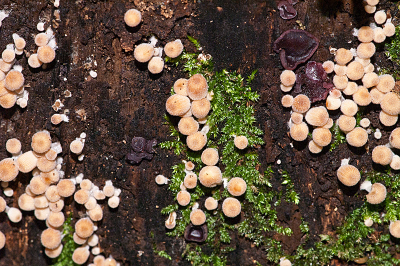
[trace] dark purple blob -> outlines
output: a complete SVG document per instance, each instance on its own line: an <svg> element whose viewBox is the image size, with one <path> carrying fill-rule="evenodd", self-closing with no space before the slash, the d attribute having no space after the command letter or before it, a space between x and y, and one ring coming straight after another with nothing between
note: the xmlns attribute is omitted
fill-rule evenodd
<svg viewBox="0 0 400 266"><path fill-rule="evenodd" d="M186 241L194 242L198 242L199 243L203 242L207 239L208 231L207 226L208 225L204 224L200 226L195 226L191 224L189 224L186 228L185 232L184 233L184 237Z"/></svg>
<svg viewBox="0 0 400 266"><path fill-rule="evenodd" d="M132 164L138 164L144 159L151 160L153 157L155 152L153 148L157 143L157 139L147 140L142 137L134 137L131 143L131 147L130 151L126 156L127 161L131 163Z"/></svg>
<svg viewBox="0 0 400 266"><path fill-rule="evenodd" d="M307 65L300 68L296 73L296 81L294 93L299 94L303 94L307 95L312 103L318 101L326 99L330 90L333 88L333 84L330 81L321 63L310 61Z"/></svg>
<svg viewBox="0 0 400 266"><path fill-rule="evenodd" d="M281 62L284 68L290 70L294 70L298 65L307 61L314 53L317 50L319 43L318 39L309 33L303 30L292 29L283 33L274 43L274 51L280 54Z"/></svg>
<svg viewBox="0 0 400 266"><path fill-rule="evenodd" d="M297 11L289 1L287 1L283 0L279 2L277 7L278 7L280 14L281 18L286 19L286 20L295 18L297 15Z"/></svg>

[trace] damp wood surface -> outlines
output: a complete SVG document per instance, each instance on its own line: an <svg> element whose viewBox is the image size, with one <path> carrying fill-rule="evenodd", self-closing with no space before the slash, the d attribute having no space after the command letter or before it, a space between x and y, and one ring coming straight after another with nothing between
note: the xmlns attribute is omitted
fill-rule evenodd
<svg viewBox="0 0 400 266"><path fill-rule="evenodd" d="M56 60L44 70L36 71L28 67L26 57L18 57L17 63L24 67L25 84L30 84L27 109L16 107L0 110L0 158L7 158L5 144L7 139L15 137L21 140L23 152L30 149L30 139L35 132L45 129L51 133L53 141L60 141L63 147L64 169L67 178L82 173L100 187L110 178L115 186L122 189L120 206L114 211L103 203L104 219L98 223L101 250L106 255L111 255L123 265L191 265L180 258L185 246L185 239L166 237L164 223L167 217L160 214L160 210L175 200L166 188L157 186L154 180L156 174L171 175L171 166L184 159L158 147L153 160L132 166L124 160L132 137L141 136L161 142L169 139L168 125L164 125L165 104L175 80L185 76L180 67L169 66L159 75L149 75L146 65L138 64L133 57L134 46L147 41L153 33L163 47L170 40L181 39L189 52L195 49L185 36L190 35L199 41L205 52L211 54L217 70L238 70L245 77L258 68L252 88L262 96L255 105L257 124L264 132L265 145L258 148L262 171L271 163L274 170L282 169L287 170L300 197L300 205L283 204L277 208L280 225L292 228L293 236L276 236L288 253L293 252L301 242L303 235L298 228L302 218L309 223L311 244L320 240L319 234L333 235L348 213L361 205L365 194L350 190L339 184L335 173L342 158L350 158L361 171L372 171L371 148L387 142L390 130L382 130L382 140L377 140L370 136L366 149L358 149L342 144L330 153L327 148L319 155L311 155L305 143L295 143L292 148L287 125L291 112L280 105L281 95L279 78L282 68L278 55L272 50L272 44L285 30L303 27L320 40L320 45L311 60L321 62L334 58L329 52L329 47L349 49L356 46L356 39L352 34L353 28L369 24L372 17L365 14L361 1L339 0L305 0L296 4L297 18L290 20L281 19L274 0L206 0L198 1L188 0L82 1L60 1L60 21L53 20L54 5L49 1L16 1L2 0L0 9L11 10L10 16L3 21L0 31L0 49L13 41L11 35L16 32L27 41L26 50L32 53L35 49L33 36L38 33L36 26L40 18L47 18L46 28L52 24L58 45ZM44 222L36 220L31 212L23 212L23 220L16 224L10 223L5 213L0 214L0 230L6 234L6 247L0 251L0 265L51 265L51 260L47 259L40 243L40 234L46 227ZM232 244L237 249L228 255L228 265L254 265L255 259L263 265L275 265L266 260L264 252L239 236L232 234ZM51 125L50 118L54 111L51 106L59 98L69 111L70 122L55 126ZM17 197L22 194L30 179L31 174L21 174L10 185L14 190L14 196L6 199L8 205L17 207ZM69 144L82 132L88 134L84 150L85 157L81 163L68 151ZM136 30L126 28L122 16L129 7L142 10L143 22ZM70 200L65 203L65 213L73 212L75 220L84 214L85 208ZM379 110L368 109L365 116L370 119L374 127L380 127L378 120ZM383 53L382 48L378 48L375 65L391 67ZM160 250L167 250L172 262L153 254L153 243ZM392 7L392 17L398 13L391 1L381 1L380 8ZM331 265L353 265L335 260ZM90 77L89 70L97 71L97 78ZM72 92L72 97L65 97L65 90ZM279 180L273 184L280 187Z"/></svg>

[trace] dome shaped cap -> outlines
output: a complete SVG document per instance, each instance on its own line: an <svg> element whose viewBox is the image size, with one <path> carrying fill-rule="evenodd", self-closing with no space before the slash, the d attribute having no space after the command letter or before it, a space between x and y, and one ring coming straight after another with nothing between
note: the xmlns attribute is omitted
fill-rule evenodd
<svg viewBox="0 0 400 266"><path fill-rule="evenodd" d="M308 144L309 151L314 154L316 154L320 153L323 149L323 147L318 145L319 144L316 144L312 139Z"/></svg>
<svg viewBox="0 0 400 266"><path fill-rule="evenodd" d="M312 135L313 141L318 145L323 147L329 145L332 139L332 135L329 129L325 128L317 128L313 130Z"/></svg>
<svg viewBox="0 0 400 266"><path fill-rule="evenodd" d="M296 76L294 72L291 70L285 70L281 73L280 78L280 80L283 85L289 87L289 86L293 86L296 80Z"/></svg>
<svg viewBox="0 0 400 266"><path fill-rule="evenodd" d="M349 132L355 128L356 124L356 120L354 116L341 115L338 120L337 123L341 131L345 132L345 133Z"/></svg>
<svg viewBox="0 0 400 266"><path fill-rule="evenodd" d="M241 211L241 206L240 201L234 198L228 197L223 202L222 206L222 210L225 216L232 218L233 218L239 215Z"/></svg>
<svg viewBox="0 0 400 266"><path fill-rule="evenodd" d="M53 249L51 249L45 248L45 253L47 257L52 258L57 258L61 253L63 249L63 245L61 243L57 248Z"/></svg>
<svg viewBox="0 0 400 266"><path fill-rule="evenodd" d="M177 94L174 94L167 99L166 104L166 109L168 113L174 116L179 116L184 114L190 109L191 105L190 101L188 97Z"/></svg>
<svg viewBox="0 0 400 266"><path fill-rule="evenodd" d="M368 89L363 86L359 86L357 92L356 91L353 95L353 101L359 106L366 106L370 104L372 100L372 98L368 90Z"/></svg>
<svg viewBox="0 0 400 266"><path fill-rule="evenodd" d="M182 190L177 193L177 198L176 198L179 205L183 206L187 206L190 203L191 197L190 193L186 191Z"/></svg>
<svg viewBox="0 0 400 266"><path fill-rule="evenodd" d="M379 76L379 82L376 87L378 90L384 93L390 92L395 86L395 81L392 75L387 74Z"/></svg>
<svg viewBox="0 0 400 266"><path fill-rule="evenodd" d="M31 54L28 59L28 65L32 68L37 68L41 67L43 63L38 59L38 55L36 54Z"/></svg>
<svg viewBox="0 0 400 266"><path fill-rule="evenodd" d="M383 10L379 10L381 11L377 11L374 15L374 19L377 24L382 24L386 22L387 16L385 11Z"/></svg>
<svg viewBox="0 0 400 266"><path fill-rule="evenodd" d="M164 47L164 51L167 56L171 58L175 58L179 56L182 52L184 47L183 46L183 45L180 39L171 42L168 42Z"/></svg>
<svg viewBox="0 0 400 266"><path fill-rule="evenodd" d="M18 199L18 205L21 210L27 211L31 211L35 209L34 198L25 193L23 193Z"/></svg>
<svg viewBox="0 0 400 266"><path fill-rule="evenodd" d="M47 228L49 229L44 230L41 235L41 242L43 246L50 249L54 249L58 247L61 243L61 232L57 230L51 228Z"/></svg>
<svg viewBox="0 0 400 266"><path fill-rule="evenodd" d="M352 186L356 185L359 181L361 177L360 173L358 169L352 165L341 165L337 171L337 175L340 182L347 186Z"/></svg>
<svg viewBox="0 0 400 266"><path fill-rule="evenodd" d="M19 166L19 171L23 173L27 173L31 171L36 167L37 163L37 158L32 151L27 151L29 152L24 153L18 157L17 162L18 168Z"/></svg>
<svg viewBox="0 0 400 266"><path fill-rule="evenodd" d="M51 202L56 202L60 200L61 198L61 197L58 192L57 186L55 185L50 185L46 191L45 190L45 195L48 201Z"/></svg>
<svg viewBox="0 0 400 266"><path fill-rule="evenodd" d="M247 149L248 144L248 140L246 136L235 136L234 141L234 143L235 147L241 150L245 149L246 147Z"/></svg>
<svg viewBox="0 0 400 266"><path fill-rule="evenodd" d="M17 165L13 159L11 158L7 158L0 161L0 180L4 182L9 182L15 179L17 176L19 172L19 169Z"/></svg>
<svg viewBox="0 0 400 266"><path fill-rule="evenodd" d="M352 100L347 99L343 101L341 105L341 112L345 115L349 116L353 116L357 113L358 109L358 107L356 103Z"/></svg>
<svg viewBox="0 0 400 266"><path fill-rule="evenodd" d="M164 61L161 57L157 56L155 56L151 58L148 64L148 69L150 73L154 74L158 74L162 72L164 68Z"/></svg>
<svg viewBox="0 0 400 266"><path fill-rule="evenodd" d="M196 187L197 185L197 175L194 173L188 173L185 177L183 182L184 186L188 189L192 189Z"/></svg>
<svg viewBox="0 0 400 266"><path fill-rule="evenodd" d="M54 160L49 160L45 157L39 157L37 163L37 167L40 171L45 172L49 172L55 169L57 164L58 163Z"/></svg>
<svg viewBox="0 0 400 266"><path fill-rule="evenodd" d="M374 148L372 152L372 159L375 163L383 165L387 165L391 162L393 157L393 153L389 147L383 145L379 145Z"/></svg>
<svg viewBox="0 0 400 266"><path fill-rule="evenodd" d="M373 87L379 84L379 77L376 73L372 72L371 73L367 73L363 76L362 81L364 87L369 88Z"/></svg>
<svg viewBox="0 0 400 266"><path fill-rule="evenodd" d="M339 65L345 65L353 59L353 55L351 51L344 48L340 48L336 51L335 60Z"/></svg>
<svg viewBox="0 0 400 266"><path fill-rule="evenodd" d="M397 149L400 149L400 127L396 127L391 133L389 138L389 142L391 146Z"/></svg>
<svg viewBox="0 0 400 266"><path fill-rule="evenodd" d="M44 193L48 189L49 185L44 183L41 178L40 175L37 175L32 178L29 185L30 189L30 191L36 195L40 195Z"/></svg>
<svg viewBox="0 0 400 266"><path fill-rule="evenodd" d="M139 25L142 19L142 16L140 11L136 9L130 9L126 11L124 15L124 20L127 26L131 27L135 27Z"/></svg>
<svg viewBox="0 0 400 266"><path fill-rule="evenodd" d="M222 173L219 167L215 166L205 166L200 170L199 177L198 177L201 184L206 187L214 187L222 182Z"/></svg>
<svg viewBox="0 0 400 266"><path fill-rule="evenodd" d="M94 225L92 221L88 218L82 218L76 222L75 227L75 231L79 237L83 238L87 238L91 236L93 234L94 230Z"/></svg>
<svg viewBox="0 0 400 266"><path fill-rule="evenodd" d="M4 86L10 91L15 91L21 88L24 84L24 77L22 73L16 70L10 70L7 74L4 81Z"/></svg>
<svg viewBox="0 0 400 266"><path fill-rule="evenodd" d="M378 27L374 28L374 42L377 43L381 43L385 41L386 37L386 35L384 31L381 27Z"/></svg>
<svg viewBox="0 0 400 266"><path fill-rule="evenodd" d="M186 143L189 149L193 150L194 151L198 151L200 150L206 145L207 141L207 136L203 132L199 131L195 133L190 135L186 138Z"/></svg>
<svg viewBox="0 0 400 266"><path fill-rule="evenodd" d="M346 76L351 80L357 80L361 79L364 75L364 66L360 63L356 61L352 61L347 67Z"/></svg>
<svg viewBox="0 0 400 266"><path fill-rule="evenodd" d="M79 204L85 204L89 199L90 195L89 191L82 189L80 189L74 193L74 200Z"/></svg>
<svg viewBox="0 0 400 266"><path fill-rule="evenodd" d="M400 220L396 220L396 221L390 223L389 227L389 231L392 236L398 238L400 238Z"/></svg>
<svg viewBox="0 0 400 266"><path fill-rule="evenodd" d="M374 32L372 28L368 26L362 26L358 31L358 32L357 36L359 41L362 42L366 43L368 42L372 42L374 37Z"/></svg>
<svg viewBox="0 0 400 266"><path fill-rule="evenodd" d="M292 112L291 117L291 121L295 124L301 124L303 121L303 115L299 113L295 112Z"/></svg>
<svg viewBox="0 0 400 266"><path fill-rule="evenodd" d="M361 147L365 145L367 143L368 139L368 134L366 130L360 127L356 127L350 132L346 134L346 139L349 145L353 146L354 147Z"/></svg>
<svg viewBox="0 0 400 266"><path fill-rule="evenodd" d="M97 222L95 221L99 221L102 220L103 216L103 212L101 206L99 204L95 204L97 205L92 209L88 211L90 212L88 213L91 220Z"/></svg>
<svg viewBox="0 0 400 266"><path fill-rule="evenodd" d="M393 23L389 22L388 22L383 25L383 30L385 34L387 37L391 37L395 34L396 30L396 29Z"/></svg>
<svg viewBox="0 0 400 266"><path fill-rule="evenodd" d="M194 74L188 81L188 90L187 90L189 98L193 100L199 100L206 97L208 92L208 85L206 80L203 75L199 74Z"/></svg>
<svg viewBox="0 0 400 266"><path fill-rule="evenodd" d="M383 93L376 88L372 88L370 91L371 101L373 104L380 104L382 100L386 93Z"/></svg>
<svg viewBox="0 0 400 266"><path fill-rule="evenodd" d="M60 227L64 224L65 218L63 212L50 212L50 213L46 220L49 225L55 228L59 228Z"/></svg>
<svg viewBox="0 0 400 266"><path fill-rule="evenodd" d="M240 196L242 195L246 192L247 186L246 182L241 178L239 177L234 177L228 182L227 187L228 192L233 196Z"/></svg>
<svg viewBox="0 0 400 266"><path fill-rule="evenodd" d="M386 196L387 193L386 188L383 184L379 183L374 183L370 192L366 195L367 201L371 204L379 204L383 202L385 200Z"/></svg>
<svg viewBox="0 0 400 266"><path fill-rule="evenodd" d="M351 95L355 93L358 89L358 84L354 82L348 82L348 83L346 87L343 91L344 94L347 95Z"/></svg>
<svg viewBox="0 0 400 266"><path fill-rule="evenodd" d="M56 54L54 49L48 45L46 45L38 48L37 54L38 60L44 63L51 63L55 58Z"/></svg>
<svg viewBox="0 0 400 266"><path fill-rule="evenodd" d="M214 148L208 148L204 150L201 155L201 161L206 165L215 165L218 163L219 159L218 150Z"/></svg>
<svg viewBox="0 0 400 266"><path fill-rule="evenodd" d="M20 153L21 149L21 143L18 139L14 138L10 138L12 139L8 139L6 143L6 149L9 153L13 154L17 154Z"/></svg>
<svg viewBox="0 0 400 266"><path fill-rule="evenodd" d="M362 59L365 59L370 58L374 55L376 50L375 45L371 42L367 42L369 43L360 43L357 48L357 56Z"/></svg>
<svg viewBox="0 0 400 266"><path fill-rule="evenodd" d="M211 108L211 106L210 101L206 98L204 98L200 100L195 100L192 102L191 109L192 114L197 118L202 119L200 118L205 118L208 114Z"/></svg>
<svg viewBox="0 0 400 266"><path fill-rule="evenodd" d="M312 108L306 113L305 118L308 124L312 125L317 127L322 126L326 124L329 118L329 114L326 108L321 106L319 107L314 107Z"/></svg>
<svg viewBox="0 0 400 266"><path fill-rule="evenodd" d="M206 216L204 212L203 211L199 209L194 209L190 214L190 219L193 225L200 225L204 224L206 220Z"/></svg>
<svg viewBox="0 0 400 266"><path fill-rule="evenodd" d="M47 34L45 33L40 33L35 36L35 40L34 40L36 45L40 47L41 46L47 45L49 41L49 38Z"/></svg>
<svg viewBox="0 0 400 266"><path fill-rule="evenodd" d="M176 80L173 86L174 90L175 93L183 96L187 96L188 80L184 78L179 78L181 79Z"/></svg>
<svg viewBox="0 0 400 266"><path fill-rule="evenodd" d="M385 94L380 104L382 110L391 115L398 115L400 112L400 100L398 96L394 93L393 92L389 92Z"/></svg>
<svg viewBox="0 0 400 266"><path fill-rule="evenodd" d="M88 259L90 255L89 246L83 246L85 247L80 247L74 250L72 257L72 259L76 264L81 265L85 263Z"/></svg>
<svg viewBox="0 0 400 266"><path fill-rule="evenodd" d="M324 62L323 62L322 66L324 69L327 74L328 72L328 74L333 72L334 71L334 67L335 65L333 61L328 60Z"/></svg>
<svg viewBox="0 0 400 266"><path fill-rule="evenodd" d="M398 115L390 115L383 111L380 111L379 118L380 122L384 125L388 127L392 126L396 124L398 120Z"/></svg>
<svg viewBox="0 0 400 266"><path fill-rule="evenodd" d="M294 141L303 141L307 138L309 131L307 124L304 122L303 122L299 124L294 124L290 129L290 135Z"/></svg>
<svg viewBox="0 0 400 266"><path fill-rule="evenodd" d="M58 192L60 196L64 197L68 197L74 194L75 190L75 185L72 180L68 179L61 179L57 185Z"/></svg>
<svg viewBox="0 0 400 266"><path fill-rule="evenodd" d="M281 99L281 103L283 107L290 108L292 105L294 100L293 96L292 96L288 94L286 95L284 95Z"/></svg>
<svg viewBox="0 0 400 266"><path fill-rule="evenodd" d="M137 61L143 63L147 62L153 57L154 53L154 48L151 44L145 43L141 43L143 44L139 44L134 50L134 56Z"/></svg>
<svg viewBox="0 0 400 266"><path fill-rule="evenodd" d="M303 94L299 94L294 98L292 106L292 109L294 112L303 113L307 112L310 108L311 104L310 100L307 96Z"/></svg>
<svg viewBox="0 0 400 266"><path fill-rule="evenodd" d="M48 131L40 131L36 133L32 136L31 148L32 146L33 151L40 154L40 153L44 153L48 151L51 147L51 137Z"/></svg>
<svg viewBox="0 0 400 266"><path fill-rule="evenodd" d="M208 197L205 201L205 205L204 203L206 209L210 211L211 210L215 210L218 206L218 201L212 197Z"/></svg>

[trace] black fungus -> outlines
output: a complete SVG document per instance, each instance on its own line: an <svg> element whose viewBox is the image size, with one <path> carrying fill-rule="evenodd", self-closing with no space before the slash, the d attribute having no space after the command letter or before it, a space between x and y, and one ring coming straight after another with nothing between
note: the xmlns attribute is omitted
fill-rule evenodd
<svg viewBox="0 0 400 266"><path fill-rule="evenodd" d="M330 90L333 88L333 84L330 81L321 63L310 61L305 67L301 67L296 73L296 82L295 86L294 93L299 94L303 94L307 95L312 103L318 101L326 99Z"/></svg>
<svg viewBox="0 0 400 266"><path fill-rule="evenodd" d="M150 160L152 159L155 152L153 148L157 143L157 139L147 140L142 137L134 137L131 143L131 147L130 151L126 156L127 161L131 163L132 164L138 164L144 159Z"/></svg>
<svg viewBox="0 0 400 266"><path fill-rule="evenodd" d="M288 19L292 19L297 16L297 12L295 8L294 9L293 4L289 3L292 1L287 1L283 0L279 2L277 7L280 13L281 18L288 20Z"/></svg>
<svg viewBox="0 0 400 266"><path fill-rule="evenodd" d="M205 241L207 239L208 231L207 226L208 225L204 224L200 226L194 226L193 224L189 224L186 228L184 233L184 237L186 241L201 243Z"/></svg>
<svg viewBox="0 0 400 266"><path fill-rule="evenodd" d="M319 43L318 39L309 33L303 30L292 29L284 32L274 43L274 51L280 54L281 62L284 68L290 70L294 70L298 65L307 61L314 53L317 50Z"/></svg>

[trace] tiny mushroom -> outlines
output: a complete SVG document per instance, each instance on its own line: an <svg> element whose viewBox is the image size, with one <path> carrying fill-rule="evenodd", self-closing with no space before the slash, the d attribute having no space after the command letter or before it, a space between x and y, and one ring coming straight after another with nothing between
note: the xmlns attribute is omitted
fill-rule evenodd
<svg viewBox="0 0 400 266"><path fill-rule="evenodd" d="M374 183L372 186L371 191L366 195L367 201L371 204L379 204L383 202L385 200L386 196L387 193L386 188L383 184L379 183Z"/></svg>

